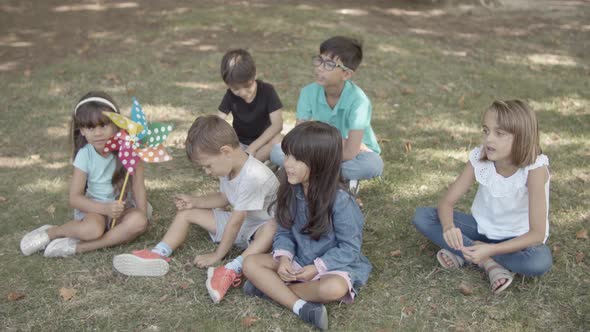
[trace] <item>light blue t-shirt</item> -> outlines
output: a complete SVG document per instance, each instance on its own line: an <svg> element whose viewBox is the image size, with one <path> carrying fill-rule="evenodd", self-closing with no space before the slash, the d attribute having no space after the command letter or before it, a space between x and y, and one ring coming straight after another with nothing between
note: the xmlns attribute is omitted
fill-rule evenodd
<svg viewBox="0 0 590 332"><path fill-rule="evenodd" d="M340 132L343 138L347 139L350 130L364 130L362 142L373 151L379 154L381 151L371 125L372 106L370 100L362 90L350 80L346 80L341 95L337 103L333 109L329 106L327 102L324 88L315 82L304 87L301 91L297 106L297 119L304 120L315 120L329 124L337 128Z"/></svg>
<svg viewBox="0 0 590 332"><path fill-rule="evenodd" d="M87 174L87 196L100 201L112 201L116 200L116 197L113 186L111 182L116 166L115 156L110 152L106 158L100 155L90 143L81 148L78 152L73 163L74 166Z"/></svg>

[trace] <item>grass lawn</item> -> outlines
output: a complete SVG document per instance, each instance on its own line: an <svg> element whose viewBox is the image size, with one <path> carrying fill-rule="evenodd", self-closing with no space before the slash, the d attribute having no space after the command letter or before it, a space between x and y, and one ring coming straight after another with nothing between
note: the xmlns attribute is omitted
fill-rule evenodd
<svg viewBox="0 0 590 332"><path fill-rule="evenodd" d="M245 297L240 289L231 290L221 304L213 306L205 288L206 271L187 265L196 254L214 249L205 232L193 228L184 246L175 252L169 275L158 279L126 278L112 270L112 256L153 245L162 237L175 213L171 198L174 193L206 193L218 185L186 160L183 145L186 131L197 115L215 113L225 90L217 69L224 51L238 46L250 49L257 63L259 77L275 85L283 103L287 123L293 124L299 89L312 81L311 56L317 54L320 41L339 33L364 39L364 60L353 79L373 100L373 125L382 146L385 171L381 179L363 182L360 194L366 216L364 251L373 264L373 274L353 305L328 304L330 325L333 330L362 331L433 330L470 331L505 330L581 331L590 329L590 240L579 231L590 229L590 4L586 1L497 1L512 4L486 9L476 1L349 1L250 1L222 0L184 1L119 1L5 0L0 2L0 295L0 331L108 330L131 331L211 330L298 331L311 329L288 311L263 300ZM550 206L551 235L548 243L554 254L554 268L541 278L517 278L506 292L492 297L486 276L474 267L452 272L440 269L434 255L436 249L410 223L415 207L435 205L440 194L461 170L470 150L480 142L480 114L495 99L525 98L538 111L543 151L549 156L552 170ZM168 163L147 165L146 184L155 215L149 231L131 244L64 259L47 259L38 254L23 258L18 245L23 234L43 224L60 224L72 217L67 197L71 174L68 123L73 106L80 96L92 89L102 89L112 94L128 115L132 96L137 96L150 120L175 123L176 130L166 143L175 159ZM468 212L475 188L458 206ZM76 291L67 302L60 294L62 288ZM461 282L474 292L464 296L457 287Z"/></svg>

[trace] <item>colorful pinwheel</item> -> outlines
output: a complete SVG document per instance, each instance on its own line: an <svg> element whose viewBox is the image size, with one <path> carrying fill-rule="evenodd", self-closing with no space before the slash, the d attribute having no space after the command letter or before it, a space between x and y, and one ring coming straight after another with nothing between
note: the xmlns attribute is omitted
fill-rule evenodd
<svg viewBox="0 0 590 332"><path fill-rule="evenodd" d="M103 112L122 130L106 142L104 152L118 151L118 156L127 172L118 202L122 202L129 176L133 174L140 159L148 163L152 163L168 161L172 159L162 144L169 135L173 128L173 125L158 123L148 124L144 113L141 106L134 97L131 113L131 117L137 121L135 122L119 114L111 112ZM111 227L115 226L117 220L113 219Z"/></svg>

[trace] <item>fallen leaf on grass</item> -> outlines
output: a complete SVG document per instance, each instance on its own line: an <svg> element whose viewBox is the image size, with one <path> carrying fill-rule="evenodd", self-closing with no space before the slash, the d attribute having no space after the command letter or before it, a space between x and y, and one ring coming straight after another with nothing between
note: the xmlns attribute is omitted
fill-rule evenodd
<svg viewBox="0 0 590 332"><path fill-rule="evenodd" d="M51 217L51 218L55 218L54 217L55 210L56 210L54 205L52 204L48 206L45 210Z"/></svg>
<svg viewBox="0 0 590 332"><path fill-rule="evenodd" d="M250 327L254 325L258 319L257 317L252 316L248 316L244 318L243 318L241 322L242 326L246 327Z"/></svg>
<svg viewBox="0 0 590 332"><path fill-rule="evenodd" d="M64 301L68 301L72 299L76 293L76 290L72 288L68 288L62 287L59 292L60 295Z"/></svg>
<svg viewBox="0 0 590 332"><path fill-rule="evenodd" d="M408 316L412 315L415 311L415 307L414 306L410 306L408 307L407 307L403 309L403 313Z"/></svg>
<svg viewBox="0 0 590 332"><path fill-rule="evenodd" d="M185 290L189 288L189 286L190 286L188 282L184 281L185 282L181 282L179 285L180 288Z"/></svg>
<svg viewBox="0 0 590 332"><path fill-rule="evenodd" d="M580 263L584 260L585 256L586 255L582 252L577 252L575 255L575 259L576 263Z"/></svg>
<svg viewBox="0 0 590 332"><path fill-rule="evenodd" d="M397 249L398 250L391 251L390 254L391 257L401 257L402 253L401 254L401 250Z"/></svg>
<svg viewBox="0 0 590 332"><path fill-rule="evenodd" d="M404 95L407 95L414 94L414 90L408 87L404 87L406 88L403 88L401 92L403 96Z"/></svg>
<svg viewBox="0 0 590 332"><path fill-rule="evenodd" d="M159 298L159 302L161 303L165 301L167 299L168 295L167 294L163 295L163 296Z"/></svg>
<svg viewBox="0 0 590 332"><path fill-rule="evenodd" d="M410 142L405 142L404 144L405 152L408 153L412 151L412 146Z"/></svg>
<svg viewBox="0 0 590 332"><path fill-rule="evenodd" d="M459 290L463 295L468 296L473 294L473 289L467 285L465 283L461 282L458 287Z"/></svg>
<svg viewBox="0 0 590 332"><path fill-rule="evenodd" d="M458 101L459 108L463 109L464 107L465 95L461 95L461 96Z"/></svg>
<svg viewBox="0 0 590 332"><path fill-rule="evenodd" d="M119 77L115 74L111 73L108 73L104 75L103 74L103 78L111 82L111 83L118 84L120 83L120 81Z"/></svg>
<svg viewBox="0 0 590 332"><path fill-rule="evenodd" d="M553 249L553 254L554 256L560 253L561 249L561 246L557 244L555 244L552 249Z"/></svg>
<svg viewBox="0 0 590 332"><path fill-rule="evenodd" d="M16 292L11 292L7 294L7 299L12 302L17 301L25 297L25 294Z"/></svg>
<svg viewBox="0 0 590 332"><path fill-rule="evenodd" d="M588 231L585 229L580 229L576 234L576 238L579 239L588 239Z"/></svg>
<svg viewBox="0 0 590 332"><path fill-rule="evenodd" d="M2 196L0 196L0 203L5 203L8 199L6 197Z"/></svg>

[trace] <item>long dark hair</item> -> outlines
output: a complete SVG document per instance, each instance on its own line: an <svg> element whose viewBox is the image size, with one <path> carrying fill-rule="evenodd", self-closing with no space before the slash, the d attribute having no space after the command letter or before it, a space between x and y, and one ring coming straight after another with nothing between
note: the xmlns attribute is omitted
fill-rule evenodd
<svg viewBox="0 0 590 332"><path fill-rule="evenodd" d="M85 137L81 134L80 128L92 128L109 124L114 125L110 119L102 113L103 111L120 113L119 108L111 96L104 92L100 91L91 91L84 95L77 103L72 114L70 136L73 148L73 154L72 159L74 159L81 148L83 148L88 142ZM116 192L120 192L124 179L126 171L118 157L118 152L114 151L116 166L111 182ZM111 105L100 101L99 98L108 101ZM96 98L99 100L91 100L91 98ZM132 177L128 180L132 183ZM127 188L133 187L130 185Z"/></svg>
<svg viewBox="0 0 590 332"><path fill-rule="evenodd" d="M313 121L308 121L297 126L284 137L281 146L286 155L292 156L297 160L305 163L310 168L308 189L306 195L308 223L302 228L302 232L310 235L312 239L317 240L326 232L330 230L333 205L339 188L344 188L341 176L342 150L342 137L337 129L325 123ZM288 183L286 173L283 166L279 174L280 185L278 190L276 202L276 218L278 223L285 228L291 228L297 212L295 208L295 186Z"/></svg>

